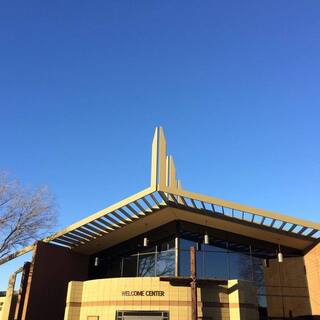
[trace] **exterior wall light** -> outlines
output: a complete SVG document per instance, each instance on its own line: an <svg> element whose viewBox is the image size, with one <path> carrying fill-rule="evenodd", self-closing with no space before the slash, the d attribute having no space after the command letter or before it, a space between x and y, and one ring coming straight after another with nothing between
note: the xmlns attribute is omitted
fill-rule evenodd
<svg viewBox="0 0 320 320"><path fill-rule="evenodd" d="M94 265L96 268L99 264L99 257L95 257L94 261Z"/></svg>
<svg viewBox="0 0 320 320"><path fill-rule="evenodd" d="M143 240L143 246L146 247L148 246L148 243L149 241L147 237L144 237Z"/></svg>
<svg viewBox="0 0 320 320"><path fill-rule="evenodd" d="M278 254L278 262L281 263L283 262L283 255L280 251Z"/></svg>
<svg viewBox="0 0 320 320"><path fill-rule="evenodd" d="M278 262L281 263L283 262L283 255L281 251L280 244L279 246L279 250L277 256L278 258Z"/></svg>
<svg viewBox="0 0 320 320"><path fill-rule="evenodd" d="M204 244L209 245L209 241L210 243L209 239L210 241L209 236L207 233L206 233L205 232L204 239Z"/></svg>

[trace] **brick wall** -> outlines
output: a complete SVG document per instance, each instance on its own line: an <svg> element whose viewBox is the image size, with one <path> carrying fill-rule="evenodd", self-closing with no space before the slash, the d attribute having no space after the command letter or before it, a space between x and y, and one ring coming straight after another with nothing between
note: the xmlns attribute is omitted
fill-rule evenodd
<svg viewBox="0 0 320 320"><path fill-rule="evenodd" d="M100 320L109 319L115 319L116 310L163 311L169 311L170 315L170 320L187 320L191 319L191 291L189 286L185 285L173 285L169 282L163 281L155 277L146 277L142 278L119 278L92 280L83 282L69 282L65 316L64 320L87 320L88 316L99 316ZM256 302L257 298L252 288L251 283L243 283L236 280L232 280L226 285L207 283L198 288L198 314L199 318L214 320L258 320L257 306ZM132 295L131 292L142 292L142 295ZM149 295L153 291L162 293L158 295Z"/></svg>
<svg viewBox="0 0 320 320"><path fill-rule="evenodd" d="M306 271L308 285L310 298L311 309L313 315L320 315L320 243L312 249L304 256L304 260Z"/></svg>
<svg viewBox="0 0 320 320"><path fill-rule="evenodd" d="M269 267L264 269L264 277L266 289L268 312L269 317L283 317L283 315L289 318L291 314L293 317L309 315L311 314L311 308L309 300L309 296L307 280L304 265L304 261L303 257L285 257L283 262L279 263L276 259L270 261Z"/></svg>

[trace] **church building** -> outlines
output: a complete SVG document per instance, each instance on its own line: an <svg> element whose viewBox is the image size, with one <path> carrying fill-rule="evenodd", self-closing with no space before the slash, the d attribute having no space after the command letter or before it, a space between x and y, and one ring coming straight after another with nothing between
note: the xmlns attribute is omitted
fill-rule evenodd
<svg viewBox="0 0 320 320"><path fill-rule="evenodd" d="M33 252L32 261L26 263L10 277L7 291L0 298L0 317L4 320L254 320L281 319L320 319L320 224L270 211L260 209L185 190L176 176L176 170L172 155L167 155L165 138L162 128L158 127L155 132L152 144L151 171L150 185L145 189L75 223L1 260L2 264L29 251ZM19 292L14 291L17 273L22 274Z"/></svg>

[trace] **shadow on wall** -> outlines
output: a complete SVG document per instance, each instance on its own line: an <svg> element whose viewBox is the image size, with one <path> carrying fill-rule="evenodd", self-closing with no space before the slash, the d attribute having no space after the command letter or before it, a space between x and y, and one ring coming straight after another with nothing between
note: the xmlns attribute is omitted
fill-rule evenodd
<svg viewBox="0 0 320 320"><path fill-rule="evenodd" d="M320 315L314 315L312 316L301 316L293 318L293 319L298 320L320 320Z"/></svg>
<svg viewBox="0 0 320 320"><path fill-rule="evenodd" d="M264 269L264 281L265 285L269 319L275 320L280 319L320 319L319 316L311 316L312 312L311 307L307 282L303 257L287 257L282 263L278 263L276 259L270 260L269 267Z"/></svg>
<svg viewBox="0 0 320 320"><path fill-rule="evenodd" d="M203 285L200 287L202 306L202 320L220 320L225 319L227 314L229 317L228 298L228 289L224 286L218 286L220 285L213 286L207 285ZM218 304L219 308L215 308Z"/></svg>
<svg viewBox="0 0 320 320"><path fill-rule="evenodd" d="M313 316L308 315L306 316L301 316L288 318L278 317L270 317L267 319L272 320L282 320L286 319L290 320L288 319L297 320L320 320L320 315L313 315Z"/></svg>
<svg viewBox="0 0 320 320"><path fill-rule="evenodd" d="M291 317L287 318L279 317L267 317L268 320L320 320L320 315L316 315L310 316L311 315L307 315L305 316Z"/></svg>

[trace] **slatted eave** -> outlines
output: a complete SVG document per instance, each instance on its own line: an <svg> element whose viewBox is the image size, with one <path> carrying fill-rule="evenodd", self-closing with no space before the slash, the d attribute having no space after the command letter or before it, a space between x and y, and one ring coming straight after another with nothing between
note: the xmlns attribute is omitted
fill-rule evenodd
<svg viewBox="0 0 320 320"><path fill-rule="evenodd" d="M85 244L89 242L112 232L148 215L164 206L165 204L159 193L154 191L130 202L124 204L115 209L105 213L105 214L79 226L47 241L70 248L74 248Z"/></svg>
<svg viewBox="0 0 320 320"><path fill-rule="evenodd" d="M261 226L269 229L273 231L281 230L289 235L299 236L313 241L320 240L320 230L300 224L297 224L264 215L246 211L240 211L236 208L228 206L222 206L221 204L217 204L213 202L207 202L195 197L188 197L180 194L175 194L171 192L159 192L160 195L163 202L169 205L181 205L187 208L203 211L207 214L220 214L227 217L255 225Z"/></svg>

